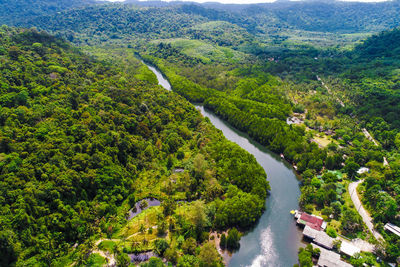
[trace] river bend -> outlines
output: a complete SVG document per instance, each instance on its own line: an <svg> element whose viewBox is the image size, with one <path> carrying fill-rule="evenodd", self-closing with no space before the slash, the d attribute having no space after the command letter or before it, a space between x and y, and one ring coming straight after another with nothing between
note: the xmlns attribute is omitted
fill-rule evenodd
<svg viewBox="0 0 400 267"><path fill-rule="evenodd" d="M266 171L271 188L271 194L266 201L266 210L261 217L258 223L252 230L242 237L239 251L233 254L229 264L230 267L248 266L289 267L297 263L297 252L301 244L302 233L296 226L290 211L294 209L298 209L298 199L300 195L299 182L291 166L286 162L281 160L279 156L269 151L264 147L251 139L248 135L235 129L202 106L197 105L196 107L204 116L208 117L213 125L223 132L224 136L229 140L235 143L253 155L259 163ZM154 72L158 79L160 85L166 89L171 91L171 86L167 79L155 67L146 64L150 70Z"/></svg>

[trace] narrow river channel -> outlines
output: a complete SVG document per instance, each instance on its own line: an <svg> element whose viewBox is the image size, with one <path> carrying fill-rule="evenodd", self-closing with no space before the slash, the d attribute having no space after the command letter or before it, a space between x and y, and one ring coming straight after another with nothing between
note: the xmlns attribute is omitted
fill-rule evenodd
<svg viewBox="0 0 400 267"><path fill-rule="evenodd" d="M290 267L297 263L297 251L301 244L302 233L296 226L293 217L289 210L298 209L298 199L300 195L299 182L290 164L281 160L279 156L269 151L264 147L251 139L248 135L233 128L226 122L220 119L214 114L201 106L195 106L204 116L208 117L213 125L220 130L221 130L227 139L237 144L250 153L256 158L258 162L266 171L271 188L271 194L266 201L266 210L260 219L257 225L241 239L239 251L232 255L229 265L233 267L242 266L253 266ZM160 84L167 90L171 90L171 85L157 69L146 64L156 75Z"/></svg>

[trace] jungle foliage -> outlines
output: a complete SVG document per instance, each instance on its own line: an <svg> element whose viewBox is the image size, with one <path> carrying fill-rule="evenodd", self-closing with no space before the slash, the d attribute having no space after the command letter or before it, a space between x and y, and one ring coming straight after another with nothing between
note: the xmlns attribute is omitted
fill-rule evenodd
<svg viewBox="0 0 400 267"><path fill-rule="evenodd" d="M30 30L2 27L0 31L0 84L1 88L0 131L0 191L1 218L0 239L2 265L17 264L21 265L56 264L58 259L72 251L75 243L86 254L85 248L98 233L112 234L125 219L126 205L133 205L136 198L156 197L165 202L164 208L174 202L173 197L191 201L201 198L215 210L207 214L207 224L200 224L191 235L199 239L204 231L211 228L249 227L261 216L269 187L264 170L257 163L255 158L236 145L226 140L221 133L202 118L197 110L180 96L157 86L153 75L136 60L137 68L130 68L128 73L117 66L88 57L70 45L48 34ZM187 174L179 186L170 181L175 164L183 166ZM228 219L232 213L240 213L244 206L247 211L247 218ZM144 188L142 184L154 184L160 189L151 191L152 187ZM175 212L173 206L164 212L166 216ZM116 216L122 220L115 224ZM137 78L149 77L146 81Z"/></svg>

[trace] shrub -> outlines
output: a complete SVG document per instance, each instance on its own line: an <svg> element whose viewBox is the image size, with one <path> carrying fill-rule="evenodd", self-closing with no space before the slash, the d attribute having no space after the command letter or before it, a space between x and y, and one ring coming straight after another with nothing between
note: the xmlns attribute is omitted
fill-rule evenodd
<svg viewBox="0 0 400 267"><path fill-rule="evenodd" d="M337 233L336 230L330 227L329 226L326 230L326 232L330 237L335 238L337 237Z"/></svg>
<svg viewBox="0 0 400 267"><path fill-rule="evenodd" d="M239 249L240 245L239 240L240 242L240 235L237 229L235 228L233 228L230 230L229 231L226 243L227 243L227 248L231 250L234 250Z"/></svg>

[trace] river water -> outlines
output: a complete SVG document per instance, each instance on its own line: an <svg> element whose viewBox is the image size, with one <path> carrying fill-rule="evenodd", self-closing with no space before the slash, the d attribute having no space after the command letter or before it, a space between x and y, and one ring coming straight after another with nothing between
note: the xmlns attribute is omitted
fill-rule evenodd
<svg viewBox="0 0 400 267"><path fill-rule="evenodd" d="M279 156L269 151L264 147L251 139L248 135L233 128L226 122L220 119L214 114L201 106L195 106L204 116L208 117L213 125L220 130L221 130L227 139L237 144L250 153L256 158L258 162L266 171L271 188L271 194L266 201L266 210L261 217L258 223L252 230L242 237L239 251L233 254L229 264L230 267L247 266L289 267L297 263L297 251L301 245L302 233L296 226L293 217L290 213L290 210L298 209L298 199L300 195L299 182L290 164L281 160ZM171 85L157 69L148 65L148 66L156 75L160 84L167 90L171 90Z"/></svg>

